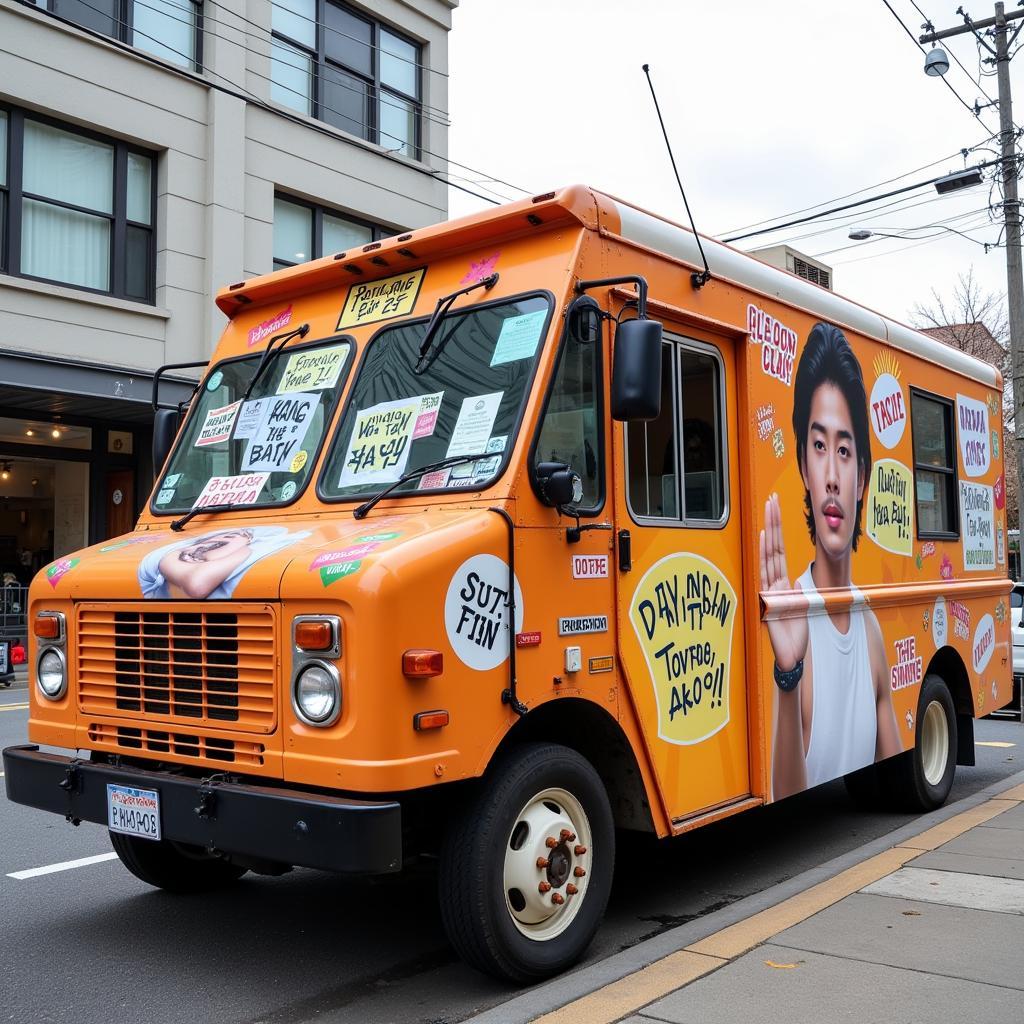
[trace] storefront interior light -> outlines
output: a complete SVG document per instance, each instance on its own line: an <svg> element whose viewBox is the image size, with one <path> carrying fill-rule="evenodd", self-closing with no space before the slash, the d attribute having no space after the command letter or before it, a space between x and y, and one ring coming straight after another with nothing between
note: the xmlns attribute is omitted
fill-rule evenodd
<svg viewBox="0 0 1024 1024"><path fill-rule="evenodd" d="M27 434L25 435L30 437L34 436L35 432L32 428L28 428L25 433Z"/></svg>
<svg viewBox="0 0 1024 1024"><path fill-rule="evenodd" d="M60 430L56 427L54 427L51 432L51 437L54 439L59 439L61 436Z"/></svg>
<svg viewBox="0 0 1024 1024"><path fill-rule="evenodd" d="M11 473L11 466L9 462L4 462L0 471L0 479L6 481L10 479Z"/></svg>

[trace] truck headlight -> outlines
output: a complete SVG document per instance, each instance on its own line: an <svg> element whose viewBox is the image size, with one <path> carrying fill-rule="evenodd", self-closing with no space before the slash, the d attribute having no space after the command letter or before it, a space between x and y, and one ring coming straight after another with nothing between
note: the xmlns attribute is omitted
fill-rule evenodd
<svg viewBox="0 0 1024 1024"><path fill-rule="evenodd" d="M320 662L313 662L302 669L296 678L293 694L293 703L296 711L301 719L311 725L326 726L333 724L341 712L341 691L339 674L333 666Z"/></svg>
<svg viewBox="0 0 1024 1024"><path fill-rule="evenodd" d="M64 694L67 682L66 662L62 651L54 647L44 648L40 654L37 662L36 671L37 684L42 692L48 699L57 700Z"/></svg>

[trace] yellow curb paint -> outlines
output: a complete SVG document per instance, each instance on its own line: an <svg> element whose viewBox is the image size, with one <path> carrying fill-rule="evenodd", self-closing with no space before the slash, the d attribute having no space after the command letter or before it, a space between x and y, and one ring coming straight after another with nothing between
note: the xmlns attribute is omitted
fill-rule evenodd
<svg viewBox="0 0 1024 1024"><path fill-rule="evenodd" d="M659 998L723 965L725 961L719 958L701 955L683 950L672 954L622 979L536 1019L532 1024L610 1024Z"/></svg>
<svg viewBox="0 0 1024 1024"><path fill-rule="evenodd" d="M960 814L902 843L900 848L921 851L933 850L959 836L971 828L987 821L1016 805L1015 801L1002 798L996 798Z"/></svg>
<svg viewBox="0 0 1024 1024"><path fill-rule="evenodd" d="M917 854L911 849L894 848L883 852L773 907L745 919L687 947L687 950L725 959L733 959L779 932L800 922L897 869Z"/></svg>
<svg viewBox="0 0 1024 1024"><path fill-rule="evenodd" d="M976 741L975 745L980 746L998 748L1011 748L1016 746L1016 744L1012 742L994 741Z"/></svg>
<svg viewBox="0 0 1024 1024"><path fill-rule="evenodd" d="M1021 784L999 795L999 799L1010 801L1024 801L1024 784Z"/></svg>

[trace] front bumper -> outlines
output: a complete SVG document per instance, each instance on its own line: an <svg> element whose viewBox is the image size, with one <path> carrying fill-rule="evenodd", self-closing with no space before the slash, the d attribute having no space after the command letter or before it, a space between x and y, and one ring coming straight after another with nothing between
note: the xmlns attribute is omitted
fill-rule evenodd
<svg viewBox="0 0 1024 1024"><path fill-rule="evenodd" d="M164 772L96 763L41 751L34 745L8 747L2 752L7 796L10 801L57 813L73 821L85 820L107 825L107 783L154 790L159 793L162 833L166 839L259 860L347 873L386 873L400 870L402 861L401 806L395 801L372 802L262 785L243 784L212 778L201 780Z"/></svg>

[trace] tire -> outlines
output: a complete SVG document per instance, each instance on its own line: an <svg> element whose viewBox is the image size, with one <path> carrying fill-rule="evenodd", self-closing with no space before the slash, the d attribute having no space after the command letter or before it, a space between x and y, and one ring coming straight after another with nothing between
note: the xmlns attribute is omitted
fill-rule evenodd
<svg viewBox="0 0 1024 1024"><path fill-rule="evenodd" d="M168 840L153 841L110 831L109 835L114 850L121 862L133 875L150 885L174 893L190 893L205 892L231 885L244 875L247 869L210 855L198 847L174 843Z"/></svg>
<svg viewBox="0 0 1024 1024"><path fill-rule="evenodd" d="M938 675L929 674L923 681L919 697L916 720L916 739L914 748L880 766L885 770L884 779L900 807L913 812L926 812L941 806L949 796L955 774L957 745L957 724L955 708L948 687Z"/></svg>
<svg viewBox="0 0 1024 1024"><path fill-rule="evenodd" d="M606 908L613 876L615 831L610 806L603 783L590 763L572 749L553 744L531 743L514 748L491 766L478 793L455 818L444 837L440 856L439 894L442 917L449 940L463 959L481 971L514 983L529 984L563 971L582 956L596 932Z"/></svg>

